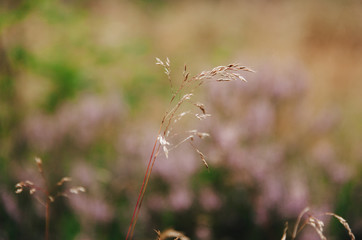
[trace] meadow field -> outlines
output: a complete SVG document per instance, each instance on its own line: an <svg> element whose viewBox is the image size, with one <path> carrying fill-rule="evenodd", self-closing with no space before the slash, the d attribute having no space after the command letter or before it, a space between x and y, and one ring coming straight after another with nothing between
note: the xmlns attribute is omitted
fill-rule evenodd
<svg viewBox="0 0 362 240"><path fill-rule="evenodd" d="M191 239L209 240L260 239L282 239L285 222L290 223L285 239L294 239L292 231L300 213L309 206L311 214L324 222L326 239L353 239L346 228L326 212L338 214L347 221L356 239L362 239L362 5L360 0L251 1L223 0L178 1L166 0L57 0L0 0L0 240L33 240L44 239L46 224L49 228L48 239L67 240L132 239L127 234L140 190L145 189L133 239L166 239L161 233L173 228ZM305 227L295 239L323 239L313 227ZM147 166L153 162L152 175Z"/></svg>

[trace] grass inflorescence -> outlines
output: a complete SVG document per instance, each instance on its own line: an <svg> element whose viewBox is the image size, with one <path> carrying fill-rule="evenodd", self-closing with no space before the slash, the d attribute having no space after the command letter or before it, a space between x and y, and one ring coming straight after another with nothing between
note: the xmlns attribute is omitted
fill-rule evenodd
<svg viewBox="0 0 362 240"><path fill-rule="evenodd" d="M321 240L327 240L326 236L324 234L324 227L325 225L323 221L317 216L310 211L309 207L307 207L300 213L298 217L290 237L289 239L293 240L297 238L298 234L307 226L309 226L313 228L318 235ZM338 215L334 213L327 212L322 215L332 216L336 218L343 226L348 232L348 234L351 240L355 240L355 237L347 221ZM285 240L287 239L288 231L288 222L286 222L283 235L281 239L281 240ZM304 220L302 220L303 218L304 216Z"/></svg>
<svg viewBox="0 0 362 240"><path fill-rule="evenodd" d="M73 180L69 177L64 177L57 182L55 186L56 191L51 192L50 187L44 173L44 170L42 160L36 156L35 160L37 165L38 171L42 177L43 183L41 184L34 183L28 180L23 181L19 182L15 185L15 193L20 194L25 190L29 191L30 195L34 196L39 203L44 207L45 211L45 240L49 240L49 232L50 210L50 204L54 202L56 198L61 197L69 197L70 194L78 194L86 191L84 187L80 186L73 187L64 189L61 189L64 184Z"/></svg>
<svg viewBox="0 0 362 240"><path fill-rule="evenodd" d="M195 137L202 139L208 136L208 134L197 130L192 130L186 131L186 135L178 142L173 144L168 140L180 135L180 133L174 131L174 127L181 118L190 115L199 120L203 120L211 116L206 110L204 104L194 101L193 99L195 91L201 86L207 83L212 82L239 81L246 81L240 72L254 72L250 68L237 64L230 64L226 66L218 66L209 71L204 71L197 75L190 77L186 64L184 68L182 81L177 89L175 89L171 77L170 61L168 58L164 61L156 57L156 64L163 67L172 89L172 95L169 104L169 108L165 113L162 118L159 130L149 159L148 164L144 178L134 211L126 238L126 240L133 238L134 231L145 193L153 167L157 157L159 156L161 148L166 157L168 157L169 151L183 143L188 142L200 157L203 164L208 168L208 166L205 155L199 150L194 142ZM193 109L184 112L182 107L187 104Z"/></svg>

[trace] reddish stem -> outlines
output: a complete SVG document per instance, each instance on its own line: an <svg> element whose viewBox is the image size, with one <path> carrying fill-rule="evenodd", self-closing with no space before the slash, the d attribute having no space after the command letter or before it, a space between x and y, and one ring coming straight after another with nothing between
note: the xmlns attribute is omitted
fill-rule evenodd
<svg viewBox="0 0 362 240"><path fill-rule="evenodd" d="M160 134L163 127L168 114L167 112L163 117L160 128L158 132L156 141L155 141L151 155L149 159L148 165L147 168L141 188L137 201L128 230L126 237L126 240L132 240L135 226L138 218L138 214L139 214L143 199L147 186L153 167L156 159L158 155L161 144L160 146L159 144L156 151L156 147L158 142L158 137ZM184 82L182 84L178 90L173 96L170 102L170 106L173 101L175 97L181 90L184 86ZM165 128L164 133L166 133L168 128L171 122L172 116ZM176 109L178 108L180 104L176 107ZM171 114L174 115L175 111Z"/></svg>
<svg viewBox="0 0 362 240"><path fill-rule="evenodd" d="M45 232L45 240L49 240L49 209L50 201L51 200L47 199L45 208L46 210L46 214L45 218L46 216Z"/></svg>
<svg viewBox="0 0 362 240"><path fill-rule="evenodd" d="M132 217L130 225L127 233L126 240L131 239L132 239L133 234L133 230L137 220L137 217L135 220L136 215L138 216L139 209L139 205L145 191L144 191L146 184L147 186L146 181L149 177L149 172L151 164L154 154L158 140L156 138L153 148L148 164L146 172L144 178L139 195L137 201ZM159 131L160 132L161 128Z"/></svg>
<svg viewBox="0 0 362 240"><path fill-rule="evenodd" d="M152 163L148 173L147 175L147 179L146 179L142 194L140 200L135 217L134 224L131 231L130 238L131 240L133 237L133 236L135 225L137 221L138 217L140 211L144 196L152 171L155 161L158 155L159 151L161 145L158 145L157 149L152 159Z"/></svg>

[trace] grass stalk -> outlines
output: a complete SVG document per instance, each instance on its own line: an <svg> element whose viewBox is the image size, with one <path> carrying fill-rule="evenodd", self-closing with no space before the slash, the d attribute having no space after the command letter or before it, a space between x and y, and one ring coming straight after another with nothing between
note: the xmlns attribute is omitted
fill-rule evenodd
<svg viewBox="0 0 362 240"><path fill-rule="evenodd" d="M47 199L45 209L46 214L45 219L45 240L49 240L49 228L50 212L49 208L50 204L50 200L48 199Z"/></svg>
<svg viewBox="0 0 362 240"><path fill-rule="evenodd" d="M22 193L24 189L28 189L30 194L34 196L34 197L45 209L45 224L44 239L49 240L50 213L50 207L51 203L55 201L55 198L60 197L67 197L71 194L77 194L81 192L86 192L85 188L81 186L73 187L64 191L58 191L55 195L51 195L50 189L48 185L47 179L44 174L42 160L39 158L35 158L36 164L37 162L38 171L40 174L43 181L42 187L28 180L19 182L15 186L16 190L15 191L16 194ZM68 177L63 177L56 185L56 187L60 187L66 182L70 182L72 178ZM41 192L41 197L37 196L37 192Z"/></svg>
<svg viewBox="0 0 362 240"><path fill-rule="evenodd" d="M129 228L127 233L126 240L131 239L132 239L134 230L138 217L138 216L143 198L152 170L155 160L154 155L156 148L158 144L158 140L156 139L149 159L147 168L145 174L140 191L132 217ZM162 124L158 132L157 137L160 133L162 128ZM159 151L159 147L158 146L157 151Z"/></svg>
<svg viewBox="0 0 362 240"><path fill-rule="evenodd" d="M132 240L134 231L147 187L156 159L159 156L161 145L166 156L167 157L168 150L166 146L171 144L166 141L167 137L172 128L171 125L175 122L176 114L180 109L181 106L186 102L191 102L191 98L195 89L202 85L206 81L212 80L221 81L245 80L242 76L235 72L242 70L251 72L253 71L243 66L231 64L227 66L220 66L215 68L210 71L204 72L191 78L188 78L189 74L187 71L185 65L183 80L177 91L174 91L173 88L170 75L170 63L169 58L164 62L157 58L156 57L157 64L163 66L170 82L173 94L169 103L169 110L164 114L148 163L147 167L141 187L126 236L126 240ZM203 154L193 145L195 149L201 157L206 167L208 167ZM194 103L194 105L205 113L203 106ZM173 107L174 101L174 100L179 98L177 103ZM193 137L187 137L186 140L188 139L193 140Z"/></svg>

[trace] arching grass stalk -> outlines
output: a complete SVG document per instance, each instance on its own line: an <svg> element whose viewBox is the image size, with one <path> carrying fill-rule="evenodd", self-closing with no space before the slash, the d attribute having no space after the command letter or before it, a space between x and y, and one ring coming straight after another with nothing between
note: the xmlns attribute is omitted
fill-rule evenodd
<svg viewBox="0 0 362 240"><path fill-rule="evenodd" d="M295 240L300 232L307 226L309 226L313 229L314 229L317 234L321 240L327 240L326 236L324 234L324 228L325 224L324 223L320 218L320 217L315 215L310 211L309 207L306 207L299 215L295 224L290 238L291 240ZM346 229L351 240L355 240L355 237L347 221L340 216L334 213L327 212L321 215L331 216L337 219L343 226ZM287 239L288 231L288 222L286 222L283 234L281 240L285 240Z"/></svg>
<svg viewBox="0 0 362 240"><path fill-rule="evenodd" d="M132 239L133 234L136 222L137 222L138 216L141 206L144 194L147 186L154 162L154 155L157 144L158 145L157 150L158 153L160 147L156 138L153 148L148 164L144 178L139 195L137 201L132 217L130 225L127 234L126 239Z"/></svg>
<svg viewBox="0 0 362 240"><path fill-rule="evenodd" d="M205 71L189 79L189 74L185 65L183 75L183 79L177 90L174 90L171 78L170 60L167 58L165 62L161 61L158 57L155 64L163 66L165 72L171 85L172 95L169 105L169 110L164 113L160 126L148 163L146 171L128 230L126 237L126 240L131 240L133 237L135 227L142 204L144 196L156 159L160 152L161 147L166 157L168 157L168 152L183 143L189 141L194 149L200 157L204 165L208 168L208 166L204 154L193 144L194 138L198 138L202 139L208 135L207 133L203 133L196 130L190 130L183 133L186 134L182 140L175 144L171 144L169 140L176 136L182 135L179 133L173 133L173 126L182 118L190 115L200 120L205 119L211 115L206 113L205 106L201 103L192 102L192 98L196 89L205 83L212 82L216 82L233 81L237 80L246 81L244 77L240 75L240 71L254 72L251 69L237 64L232 64L225 66L220 66L215 68L210 71ZM195 112L195 106L198 113L190 111L185 112L181 111L181 107L186 104L190 104Z"/></svg>

